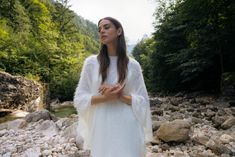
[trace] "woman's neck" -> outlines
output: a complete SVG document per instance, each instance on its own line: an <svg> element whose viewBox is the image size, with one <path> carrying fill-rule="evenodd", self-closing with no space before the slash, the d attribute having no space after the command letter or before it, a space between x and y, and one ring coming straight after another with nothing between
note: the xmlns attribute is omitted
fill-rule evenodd
<svg viewBox="0 0 235 157"><path fill-rule="evenodd" d="M111 43L107 45L108 55L111 56L117 56L117 51L116 53L117 49L116 51L117 47L117 43Z"/></svg>

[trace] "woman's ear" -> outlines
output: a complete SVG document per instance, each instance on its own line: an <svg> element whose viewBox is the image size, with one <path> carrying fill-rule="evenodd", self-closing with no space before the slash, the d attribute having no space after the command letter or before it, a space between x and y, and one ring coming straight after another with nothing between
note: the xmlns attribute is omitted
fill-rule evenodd
<svg viewBox="0 0 235 157"><path fill-rule="evenodd" d="M122 33L122 29L120 28L118 28L117 33L119 37Z"/></svg>

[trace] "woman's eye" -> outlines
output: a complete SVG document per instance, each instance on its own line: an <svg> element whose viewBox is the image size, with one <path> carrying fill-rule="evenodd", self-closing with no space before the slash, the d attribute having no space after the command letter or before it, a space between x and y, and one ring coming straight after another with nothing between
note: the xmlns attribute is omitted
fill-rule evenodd
<svg viewBox="0 0 235 157"><path fill-rule="evenodd" d="M101 29L105 29L106 30L110 28L110 26L104 26L103 28L99 28L98 31L99 32L101 32Z"/></svg>
<svg viewBox="0 0 235 157"><path fill-rule="evenodd" d="M103 28L107 30L108 28L109 30L109 26L107 26Z"/></svg>

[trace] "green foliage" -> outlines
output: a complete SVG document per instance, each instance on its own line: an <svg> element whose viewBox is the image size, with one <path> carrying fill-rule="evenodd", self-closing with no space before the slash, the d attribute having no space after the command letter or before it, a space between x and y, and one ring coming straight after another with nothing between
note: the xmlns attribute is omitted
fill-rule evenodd
<svg viewBox="0 0 235 157"><path fill-rule="evenodd" d="M146 39L142 39L134 48L132 52L133 55L136 60L141 64L142 68L143 74L145 77L145 82L148 89L152 91L154 90L154 86L151 81L153 76L153 74L151 62L151 58L150 58L154 52L154 51L156 44L154 40L150 38L148 40L148 38Z"/></svg>
<svg viewBox="0 0 235 157"><path fill-rule="evenodd" d="M29 78L39 81L43 84L49 85L48 90L49 88L50 98L58 98L61 100L71 100L77 83L84 59L89 55L98 51L99 44L97 38L97 30L96 25L79 17L73 12L70 10L66 0L55 1L45 0L4 0L0 2L0 70L2 70L14 74L20 74Z"/></svg>
<svg viewBox="0 0 235 157"><path fill-rule="evenodd" d="M234 39L234 29L233 29L235 18L233 13L235 9L234 1L228 0L207 0L209 1L201 0L180 0L170 4L160 1L162 5L157 9L156 16L154 37L153 38L156 44L157 45L150 50L148 50L146 44L142 50L137 54L136 58L142 62L141 55L147 53L144 51L152 51L149 57L150 66L147 66L151 73L145 75L154 91L167 91L192 90L211 90L220 91L222 87L223 73L226 72L233 74L235 70ZM136 49L139 49L138 44ZM147 65L143 64L144 68Z"/></svg>

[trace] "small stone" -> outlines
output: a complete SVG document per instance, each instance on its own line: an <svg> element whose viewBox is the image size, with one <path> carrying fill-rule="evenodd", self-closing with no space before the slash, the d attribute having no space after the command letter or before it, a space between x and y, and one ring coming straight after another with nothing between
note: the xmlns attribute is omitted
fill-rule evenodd
<svg viewBox="0 0 235 157"><path fill-rule="evenodd" d="M233 141L234 140L233 137L229 136L231 135L224 134L220 137L220 141L224 144L227 144Z"/></svg>
<svg viewBox="0 0 235 157"><path fill-rule="evenodd" d="M11 157L11 152L7 152L5 155L4 153L2 157Z"/></svg>
<svg viewBox="0 0 235 157"><path fill-rule="evenodd" d="M71 143L75 143L76 142L75 138L70 138L69 141Z"/></svg>
<svg viewBox="0 0 235 157"><path fill-rule="evenodd" d="M229 117L221 126L221 128L225 129L229 129L230 128L234 125L235 125L235 117L231 116L233 117Z"/></svg>
<svg viewBox="0 0 235 157"><path fill-rule="evenodd" d="M78 148L76 147L71 147L70 150L74 152L78 150Z"/></svg>
<svg viewBox="0 0 235 157"><path fill-rule="evenodd" d="M44 155L48 156L52 154L51 150L45 150L41 153Z"/></svg>
<svg viewBox="0 0 235 157"><path fill-rule="evenodd" d="M89 156L90 155L90 151L88 150L79 150L78 153L78 155L83 156Z"/></svg>
<svg viewBox="0 0 235 157"><path fill-rule="evenodd" d="M152 147L152 152L156 152L155 153L159 152L159 147L160 146L156 145Z"/></svg>
<svg viewBox="0 0 235 157"><path fill-rule="evenodd" d="M66 143L65 150L70 150L71 147L69 143L67 145Z"/></svg>
<svg viewBox="0 0 235 157"><path fill-rule="evenodd" d="M168 144L165 143L165 144L160 145L159 147L164 151L169 150L169 148L170 148Z"/></svg>

